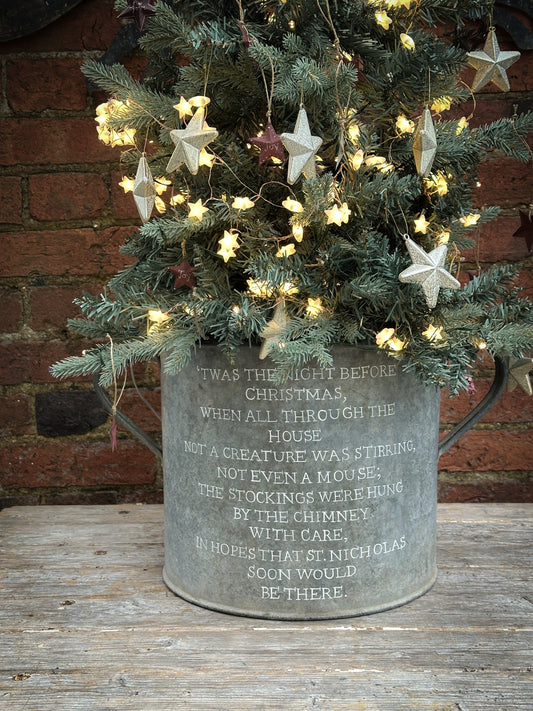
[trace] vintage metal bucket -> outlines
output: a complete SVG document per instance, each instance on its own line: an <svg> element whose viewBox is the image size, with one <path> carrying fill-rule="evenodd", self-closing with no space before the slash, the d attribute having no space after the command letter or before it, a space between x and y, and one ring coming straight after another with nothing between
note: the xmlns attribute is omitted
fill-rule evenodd
<svg viewBox="0 0 533 711"><path fill-rule="evenodd" d="M234 614L273 619L302 620L347 617L377 612L404 604L428 591L436 579L436 518L439 415L439 390L421 384L413 375L403 372L397 360L376 349L335 346L332 367L303 366L287 383L276 384L271 360L259 360L257 348L243 348L231 365L216 346L199 347L192 363L177 375L161 374L165 529L164 581L170 589L185 599L205 607ZM498 360L495 385L479 407L441 443L440 452L447 448L497 400L505 385L506 367ZM145 439L155 452L158 445ZM139 434L127 419L124 424Z"/></svg>

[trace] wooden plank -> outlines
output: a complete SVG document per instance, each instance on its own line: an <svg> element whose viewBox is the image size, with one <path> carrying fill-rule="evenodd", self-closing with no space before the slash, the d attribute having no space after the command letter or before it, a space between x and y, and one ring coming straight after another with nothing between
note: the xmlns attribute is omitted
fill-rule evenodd
<svg viewBox="0 0 533 711"><path fill-rule="evenodd" d="M531 665L533 598L531 592L531 505L447 505L438 507L439 580L429 593L405 606L376 615L320 622L282 622L236 617L206 610L177 599L162 583L162 507L133 505L97 507L35 507L6 509L0 515L0 699L10 711L103 710L167 711L177 709L249 709L314 711L434 709L440 711L530 710L533 696Z"/></svg>

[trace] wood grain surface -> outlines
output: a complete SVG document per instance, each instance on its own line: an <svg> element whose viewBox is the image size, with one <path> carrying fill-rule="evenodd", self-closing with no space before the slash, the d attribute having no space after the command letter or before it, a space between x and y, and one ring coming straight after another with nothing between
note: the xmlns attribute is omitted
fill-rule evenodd
<svg viewBox="0 0 533 711"><path fill-rule="evenodd" d="M533 709L532 655L533 589L531 582L531 504L453 504L438 506L438 581L429 593L403 607L369 616L318 622L278 622L239 617L209 611L181 600L166 589L160 576L163 560L162 507L153 505L14 507L0 512L0 708L10 711L134 711L241 709L305 711L411 711L418 708L439 711L509 711Z"/></svg>

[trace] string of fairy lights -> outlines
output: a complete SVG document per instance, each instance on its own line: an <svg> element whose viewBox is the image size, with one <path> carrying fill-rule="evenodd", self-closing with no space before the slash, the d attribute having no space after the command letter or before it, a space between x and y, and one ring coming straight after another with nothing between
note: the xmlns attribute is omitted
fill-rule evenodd
<svg viewBox="0 0 533 711"><path fill-rule="evenodd" d="M269 160L281 166L286 151L288 155L287 176L288 195L279 206L289 212L290 234L278 246L275 257L289 258L296 253L296 245L305 238L305 225L298 218L305 208L295 197L291 187L302 177L313 178L320 169L319 152L324 139L312 133L305 107L301 102L293 133L277 134L271 122L272 92L263 73L268 102L267 124L262 132L249 139L248 149L258 151L259 163ZM135 129L116 130L112 125L127 109L128 103L113 98L96 108L98 139L110 146L133 146L141 153L135 180L125 174L119 184L126 193L132 192L143 224L150 220L154 209L161 215L169 209L187 211L187 219L200 223L209 212L209 200L191 199L191 194L175 193L171 182L165 175L154 178L144 151L137 146ZM202 167L212 168L221 158L206 148L218 138L218 130L206 123L209 96L200 95L189 98L182 96L174 107L184 127L168 131L175 148L166 166L166 173L171 174L184 165L195 176ZM429 309L435 308L440 288L458 289L461 284L445 267L450 231L444 228L434 231L434 226L422 211L407 227L415 234L434 236L435 249L427 252L406 233L404 243L413 263L399 275L400 282L417 282L422 289ZM395 126L398 136L412 134L412 149L417 172L427 192L442 196L446 194L453 176L442 171L431 172L438 145L432 118L451 108L453 97L441 96L425 107L417 122L403 114L397 116ZM491 26L483 49L468 53L468 62L476 71L472 87L473 93L491 81L504 92L510 88L505 70L520 57L519 52L501 52L494 30ZM351 170L358 171L364 166L385 173L394 171L394 165L384 156L365 150L359 143L361 129L354 117L341 110L341 125L343 140L351 141L351 149L346 155ZM298 290L293 283L278 284L278 299L272 319L262 333L264 357L285 326L284 298ZM414 0L368 0L375 8L374 18L377 25L387 32L395 22L387 11L419 4ZM226 263L235 258L243 238L237 226L230 226L220 237L216 254ZM331 206L323 210L327 225L341 226L349 222L352 212L345 200L334 194ZM221 197L237 217L243 212L253 210L261 195ZM393 352L402 350L406 340L399 339L394 328L385 328L376 334L376 345ZM182 263L170 268L176 277L176 284L194 285L193 269L185 258ZM247 283L250 295L262 297L272 297L272 285L249 279ZM310 318L318 317L324 308L320 296L308 297L306 312ZM442 328L429 324L423 335L428 341L437 342L443 338ZM458 218L463 228L475 226L482 215L474 212ZM407 51L415 51L415 42L407 31L399 35L401 46ZM159 326L169 316L157 310L149 310L148 322ZM245 23L241 3L237 0L241 13L240 27L245 43L252 43L253 39ZM338 53L342 53L329 8L329 1L325 0L326 11L321 11L331 24ZM456 133L461 133L468 125L470 117L463 116L456 123ZM272 86L275 80L272 66Z"/></svg>

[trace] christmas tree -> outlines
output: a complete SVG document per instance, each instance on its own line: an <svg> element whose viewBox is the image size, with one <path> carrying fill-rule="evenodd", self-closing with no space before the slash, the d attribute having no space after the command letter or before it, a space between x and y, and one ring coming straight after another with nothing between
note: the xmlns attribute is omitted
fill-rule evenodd
<svg viewBox="0 0 533 711"><path fill-rule="evenodd" d="M99 138L113 145L123 145L124 186L132 189L143 225L121 249L136 260L112 278L104 294L76 299L84 317L68 322L73 331L103 343L53 366L53 374L63 377L101 373L101 383L108 384L130 364L167 354L165 366L175 373L191 358L198 343L215 340L230 360L239 347L262 343L261 356L273 359L281 380L307 361L330 365L332 344L377 344L426 381L454 390L466 387L480 353L523 358L533 347L533 304L519 295L513 266L499 266L469 278L461 272L461 249L470 246L477 226L496 217L498 208L473 209L478 167L492 149L527 163L531 154L525 139L533 127L532 113L470 129L467 118L444 119L444 110L471 98L473 90L457 78L468 63L475 68L474 91L490 82L508 90L506 70L520 55L501 51L492 27L483 48L468 53L458 40L469 21L490 21L492 3L485 0L176 0L156 3L118 0L120 16L133 18L142 31L139 43L148 60L142 81L135 81L121 65L85 64L86 77L110 94L110 101L97 108Z"/></svg>

